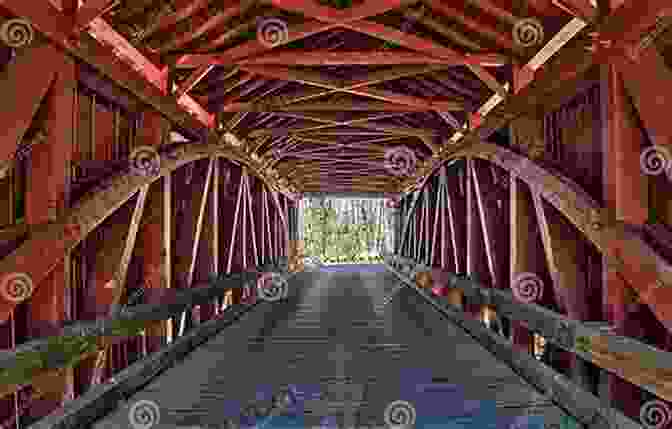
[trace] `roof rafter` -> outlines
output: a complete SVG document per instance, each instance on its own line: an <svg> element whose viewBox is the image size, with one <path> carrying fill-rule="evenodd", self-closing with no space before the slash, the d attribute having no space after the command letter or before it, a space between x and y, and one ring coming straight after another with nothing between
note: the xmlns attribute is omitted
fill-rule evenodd
<svg viewBox="0 0 672 429"><path fill-rule="evenodd" d="M241 66L242 69L252 73L278 79L288 80L332 90L375 99L394 104L399 104L416 108L423 108L427 110L451 110L456 101L447 101L446 103L438 101L430 101L413 96L393 93L387 90L373 89L348 89L342 83L337 80L324 77L320 74L305 71L295 70L288 67L278 66Z"/></svg>
<svg viewBox="0 0 672 429"><path fill-rule="evenodd" d="M417 52L410 52L389 50L385 51L377 50L342 51L326 50L293 50L282 52L276 52L235 61L240 65L284 65L317 66L350 65L395 65L418 64L430 64L461 65L465 62L462 57L451 58L430 56ZM471 55L473 61L485 66L502 66L510 62L507 58L499 54L493 53Z"/></svg>

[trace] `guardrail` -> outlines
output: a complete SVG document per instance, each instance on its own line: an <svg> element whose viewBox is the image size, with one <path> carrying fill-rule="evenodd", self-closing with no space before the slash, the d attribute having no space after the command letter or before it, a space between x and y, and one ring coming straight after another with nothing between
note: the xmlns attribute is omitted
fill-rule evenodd
<svg viewBox="0 0 672 429"><path fill-rule="evenodd" d="M115 316L91 321L78 321L62 328L60 334L36 339L22 344L11 350L0 351L0 393L7 390L13 390L20 385L29 384L34 377L52 371L73 366L99 349L138 334L150 324L177 316L195 306L212 303L214 299L223 297L226 293L234 289L256 287L257 280L266 272L279 271L278 265L265 265L252 272L237 273L211 278L209 282L198 284L188 289L178 290L171 296L156 303L122 307Z"/></svg>
<svg viewBox="0 0 672 429"><path fill-rule="evenodd" d="M672 396L667 387L670 379L668 371L672 369L672 353L665 352L632 339L612 334L601 324L572 320L538 305L518 302L511 292L483 287L474 280L448 273L448 288L461 290L467 302L492 306L498 314L523 323L531 330L538 332L552 342L641 387L662 398L669 400ZM520 375L539 390L549 395L556 403L588 428L641 428L641 426L613 408L605 407L599 398L584 390L562 375L540 362L531 355L515 350L507 340L493 332L478 321L467 317L458 309L417 286L413 273L417 273L419 264L410 259L390 254L385 261L386 267L404 283L423 297L443 315L464 329L497 357L508 364ZM653 376L658 377L658 383L653 384Z"/></svg>
<svg viewBox="0 0 672 429"><path fill-rule="evenodd" d="M274 301L276 299L258 299L250 303L244 303L230 306L220 315L202 323L157 351L138 361L116 374L109 382L93 386L83 395L64 404L62 408L55 411L32 425L30 429L73 429L85 427L116 408L120 402L129 397L159 374L168 368L258 305ZM95 338L109 335L118 321L133 323L143 327L148 322L164 320L177 315L194 306L206 304L234 289L253 288L257 290L257 296L263 298L263 292L259 289L265 287L262 278L271 274L270 278L272 282L278 278L287 285L287 280L294 275L285 271L282 264L257 267L256 271L217 276L210 279L208 286L198 286L182 291L168 302L148 305L138 305L121 312L118 317L95 322L79 322L74 326L64 329L64 336L71 338L73 334L84 332ZM45 338L26 343L16 350L11 352L14 356L0 354L0 369L17 361L17 352L26 352L35 354L44 360L65 356L62 350L55 351L44 347L52 338ZM270 285L271 289L277 285ZM60 366L52 362L55 367Z"/></svg>

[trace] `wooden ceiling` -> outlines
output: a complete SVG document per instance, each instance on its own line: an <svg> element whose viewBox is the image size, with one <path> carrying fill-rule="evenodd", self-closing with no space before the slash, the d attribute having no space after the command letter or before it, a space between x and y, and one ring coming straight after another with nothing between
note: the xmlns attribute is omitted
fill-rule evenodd
<svg viewBox="0 0 672 429"><path fill-rule="evenodd" d="M469 123L469 118L496 94L507 96L506 85L511 83L513 65L524 65L577 14L591 14L589 2L581 11L582 1L574 0L572 9L555 0L472 0L466 1L364 0L360 2L304 0L231 1L223 0L117 0L101 17L159 68L170 67L170 87L178 97L186 93L216 117L218 130L235 134L255 157L259 157L303 192L398 192L412 170L404 164L389 164L391 154L411 163L415 157L416 172L426 168L448 139ZM404 155L401 146L412 149L414 156ZM527 24L529 32L516 32Z"/></svg>

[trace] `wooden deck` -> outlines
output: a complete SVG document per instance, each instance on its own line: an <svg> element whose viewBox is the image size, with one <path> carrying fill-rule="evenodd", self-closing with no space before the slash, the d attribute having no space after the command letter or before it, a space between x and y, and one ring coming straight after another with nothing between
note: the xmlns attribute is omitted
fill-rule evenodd
<svg viewBox="0 0 672 429"><path fill-rule="evenodd" d="M160 419L151 429L183 427L225 427L224 420L238 417L242 408L261 397L270 395L289 385L299 390L319 393L321 399L304 401L300 427L319 427L321 418L327 415L341 427L384 427L385 408L393 401L404 400L413 404L416 411L416 427L509 428L518 416L532 415L543 416L546 427L559 427L564 413L460 329L449 322L413 291L403 287L391 300L387 299L398 283L390 273L361 272L345 273L304 272L292 278L292 291L287 301L260 307L192 353L180 364L166 371L111 414L93 425L94 429L129 427L129 410L141 399L158 404ZM277 416L262 427L268 428L284 427Z"/></svg>

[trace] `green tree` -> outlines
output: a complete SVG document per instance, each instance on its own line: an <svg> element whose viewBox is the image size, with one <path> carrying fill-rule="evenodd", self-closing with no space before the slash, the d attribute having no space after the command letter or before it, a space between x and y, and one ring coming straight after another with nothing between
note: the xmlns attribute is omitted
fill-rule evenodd
<svg viewBox="0 0 672 429"><path fill-rule="evenodd" d="M380 254L383 247L385 229L384 225L386 212L382 200L336 200L325 198L314 198L308 200L305 205L303 217L304 221L304 235L306 255L316 256L326 263L363 262L373 262L381 260Z"/></svg>

